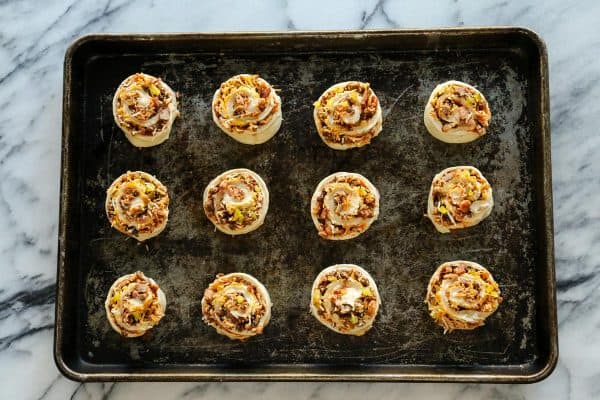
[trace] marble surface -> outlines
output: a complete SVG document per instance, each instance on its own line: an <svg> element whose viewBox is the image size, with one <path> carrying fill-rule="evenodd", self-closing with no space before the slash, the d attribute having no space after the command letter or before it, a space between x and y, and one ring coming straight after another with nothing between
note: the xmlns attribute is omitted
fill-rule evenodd
<svg viewBox="0 0 600 400"><path fill-rule="evenodd" d="M351 0L337 2L268 0L233 2L89 0L0 1L0 122L0 217L4 222L0 228L1 275L0 288L0 399L126 399L134 396L170 399L207 398L341 398L352 399L377 398L478 399L588 399L600 397L600 290L600 228L600 209L593 201L600 193L600 138L594 118L600 108L600 36L597 26L600 19L600 2L555 0L518 2L445 0L436 2ZM553 176L560 335L560 358L555 372L542 383L527 385L310 383L177 383L108 383L78 384L62 377L53 363L52 349L59 187L62 82L62 61L66 47L76 38L89 32L154 32L254 30L337 29L455 26L464 25L524 25L538 31L547 43L550 56Z"/></svg>

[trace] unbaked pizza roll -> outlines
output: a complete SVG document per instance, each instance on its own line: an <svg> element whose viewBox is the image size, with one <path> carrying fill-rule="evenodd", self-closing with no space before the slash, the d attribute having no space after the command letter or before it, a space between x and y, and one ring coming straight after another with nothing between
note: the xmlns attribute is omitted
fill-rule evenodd
<svg viewBox="0 0 600 400"><path fill-rule="evenodd" d="M312 197L311 204L311 215L315 226L320 236L330 240L342 240L354 238L367 230L378 217L379 213L379 203L380 195L378 191L368 179L358 173L337 172L327 177L319 183Z"/></svg>
<svg viewBox="0 0 600 400"><path fill-rule="evenodd" d="M483 175L477 168L470 166L458 166L445 169L436 175L433 179L429 194L427 215L439 232L447 233L453 230L474 226L490 215L494 204L491 186Z"/></svg>
<svg viewBox="0 0 600 400"><path fill-rule="evenodd" d="M241 168L227 171L214 178L206 187L203 198L203 205L206 216L220 231L232 235L241 235L255 230L263 224L269 207L269 194L266 184L258 174L248 169Z"/></svg>
<svg viewBox="0 0 600 400"><path fill-rule="evenodd" d="M214 94L212 105L213 120L222 131L237 141L246 144L261 144L271 139L280 128L282 121L281 100L271 85L257 75L241 74L233 77L224 82Z"/></svg>
<svg viewBox="0 0 600 400"><path fill-rule="evenodd" d="M118 88L113 99L113 114L115 121L130 142L137 147L148 147L160 144L168 139L174 121L179 115L176 94L170 87L159 78L143 73L137 73L125 79Z"/></svg>
<svg viewBox="0 0 600 400"><path fill-rule="evenodd" d="M144 241L157 235L163 231L168 221L169 209L169 198L166 187L155 177L145 172L136 171L125 173L115 180L108 189L105 204L105 210L111 226L119 231L140 241Z"/></svg>
<svg viewBox="0 0 600 400"><path fill-rule="evenodd" d="M458 81L448 81L437 86L433 91L426 105L424 113L424 122L429 133L438 139L448 143L464 143L472 141L484 135L488 127L491 114L488 103L482 93L472 86Z"/></svg>
<svg viewBox="0 0 600 400"><path fill-rule="evenodd" d="M217 332L232 339L243 340L262 333L265 327L269 322L271 314L271 300L265 287L253 276L243 273L231 273L226 275L220 274L208 287L205 291L201 302L203 321L207 324L215 328Z"/></svg>
<svg viewBox="0 0 600 400"><path fill-rule="evenodd" d="M437 268L428 285L425 303L427 304L431 316L437 324L444 328L444 333L456 330L471 330L484 325L485 319L495 312L502 301L499 287L488 270L482 266L474 262L458 260L444 263Z"/></svg>
<svg viewBox="0 0 600 400"><path fill-rule="evenodd" d="M142 272L138 271L121 277L114 282L109 291L105 303L105 308L108 320L112 328L124 337L139 337L159 323L165 313L167 303L165 295L154 280L145 276Z"/></svg>
<svg viewBox="0 0 600 400"><path fill-rule="evenodd" d="M377 97L371 88L369 83L354 81L349 81L336 84L327 89L314 104L314 119L318 133L325 144L334 149L341 150L364 146L370 143L372 139L378 135L382 128L382 110Z"/></svg>
<svg viewBox="0 0 600 400"><path fill-rule="evenodd" d="M377 287L371 275L361 267L353 264L338 264L326 268L317 275L312 287L310 308L311 312L317 320L330 329L338 333L359 336L364 335L372 326L377 314L381 301Z"/></svg>

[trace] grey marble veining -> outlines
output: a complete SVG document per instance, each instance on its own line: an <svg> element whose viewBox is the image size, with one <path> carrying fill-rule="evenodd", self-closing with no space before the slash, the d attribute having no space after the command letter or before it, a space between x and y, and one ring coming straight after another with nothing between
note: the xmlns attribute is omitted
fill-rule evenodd
<svg viewBox="0 0 600 400"><path fill-rule="evenodd" d="M325 2L321 0L289 1L201 2L193 1L0 1L0 189L0 251L2 256L0 290L0 399L127 399L135 396L170 399L213 398L344 398L351 399L378 398L477 399L600 399L600 290L600 228L600 209L593 201L600 193L600 137L595 119L600 110L600 34L597 27L600 16L600 3L593 1L435 1L361 1ZM533 28L546 40L550 56L553 176L560 335L560 360L554 373L542 383L530 385L292 383L170 384L158 383L78 384L61 377L52 360L52 340L60 158L62 63L65 49L73 39L90 32L167 32L249 30L336 29L457 26L463 25L519 25Z"/></svg>

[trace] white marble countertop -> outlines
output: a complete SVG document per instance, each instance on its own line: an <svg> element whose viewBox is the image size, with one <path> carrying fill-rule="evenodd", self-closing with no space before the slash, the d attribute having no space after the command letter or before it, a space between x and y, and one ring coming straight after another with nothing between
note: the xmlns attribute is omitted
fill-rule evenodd
<svg viewBox="0 0 600 400"><path fill-rule="evenodd" d="M321 0L206 1L46 0L0 1L0 87L2 95L0 142L0 216L4 222L0 228L1 279L0 286L0 399L118 399L151 397L164 399L211 398L345 398L510 399L588 399L600 397L600 290L600 207L595 205L593 196L600 195L600 137L597 125L585 117L600 114L600 63L600 1L487 1L441 0L436 2L355 0L328 2ZM560 358L555 372L545 381L531 385L311 383L132 383L78 384L62 377L53 363L52 350L59 188L62 76L62 63L65 50L74 39L89 32L155 32L379 28L456 26L518 25L532 28L541 34L549 48L552 124L552 144L556 258L560 336ZM585 196L578 203L573 191Z"/></svg>

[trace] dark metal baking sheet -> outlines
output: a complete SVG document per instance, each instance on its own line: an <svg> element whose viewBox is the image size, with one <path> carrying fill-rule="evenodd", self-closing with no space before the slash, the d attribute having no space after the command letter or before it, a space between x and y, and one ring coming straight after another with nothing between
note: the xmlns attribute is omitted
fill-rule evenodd
<svg viewBox="0 0 600 400"><path fill-rule="evenodd" d="M65 57L63 145L55 349L56 363L65 375L75 380L279 380L464 381L532 382L545 378L558 360L553 248L547 56L543 42L529 30L518 28L474 28L468 29L268 33L136 35L94 35L81 38L70 47ZM428 278L442 261L467 258L488 267L500 284L505 301L482 329L444 335L429 317L423 301ZM384 301L373 330L361 338L338 335L321 326L308 312L310 285L320 269L335 263L357 263L372 273ZM256 146L241 145L220 132L211 119L210 101L220 82L237 73L258 73L281 90L284 118L282 128L270 142ZM113 122L110 99L123 78L139 70L161 77L179 93L182 116L176 121L170 140L147 150L133 148ZM312 123L312 103L329 85L346 80L370 81L384 108L383 132L368 146L344 152L331 150L320 141ZM362 173L381 191L381 217L367 232L354 240L335 242L319 239L309 216L309 199L317 183L330 173L343 170ZM219 271L252 273L268 287L274 304L273 318L263 334L244 343L229 341L201 322L200 301L204 289ZM121 172L140 169L156 175L168 188L171 198L169 225L159 237L141 245L110 228L103 211L105 190ZM423 216L432 175L446 167L468 163L481 169L494 188L495 205L492 215L477 227L441 236ZM221 171L243 166L258 172L269 185L271 204L265 225L251 234L233 238L215 231L202 212L201 199L204 186ZM494 116L487 136L469 144L447 145L428 135L422 121L423 106L435 85L452 78L475 84L487 97ZM114 278L140 269L162 286L169 302L165 319L143 339L123 339L113 332L104 318L103 299Z"/></svg>

